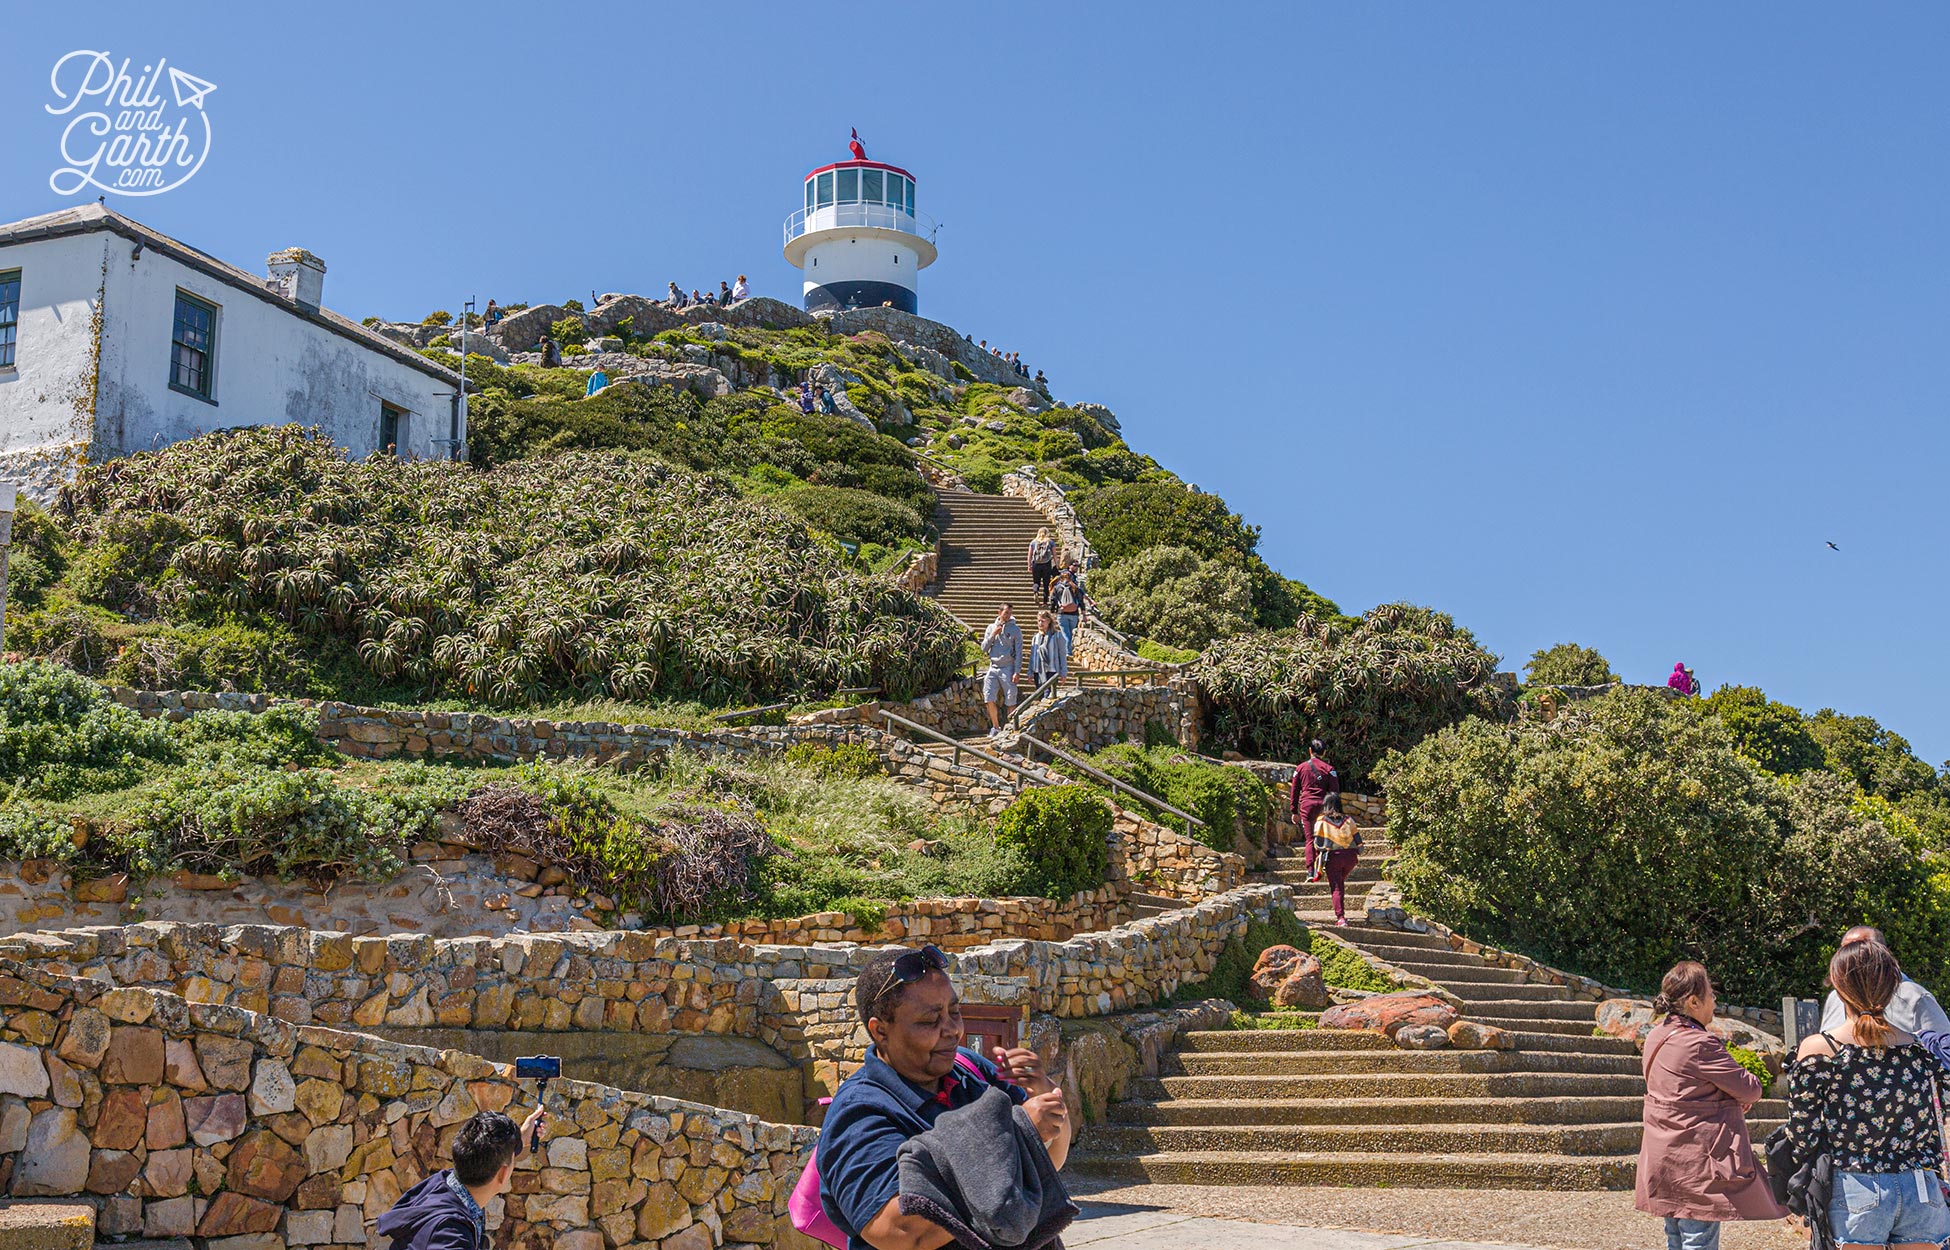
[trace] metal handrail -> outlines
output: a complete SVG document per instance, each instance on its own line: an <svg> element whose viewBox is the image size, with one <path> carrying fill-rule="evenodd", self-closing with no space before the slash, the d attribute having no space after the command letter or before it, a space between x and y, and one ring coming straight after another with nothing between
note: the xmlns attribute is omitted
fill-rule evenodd
<svg viewBox="0 0 1950 1250"><path fill-rule="evenodd" d="M884 709L879 709L877 714L889 722L937 741L949 744L954 748L952 763L959 768L961 754L965 751L973 756L1002 768L1017 779L1019 790L1024 783L1049 784L1046 780L1031 773L1020 765L981 750L952 737Z"/></svg>
<svg viewBox="0 0 1950 1250"><path fill-rule="evenodd" d="M861 201L820 205L811 210L799 209L785 220L783 242L787 245L810 230L847 227L892 229L934 240L939 225L928 215L886 205ZM809 225L809 220L827 215L816 225Z"/></svg>
<svg viewBox="0 0 1950 1250"><path fill-rule="evenodd" d="M788 708L793 705L788 701L776 703L714 715L711 719L715 721L730 721L763 714Z"/></svg>
<svg viewBox="0 0 1950 1250"><path fill-rule="evenodd" d="M1017 725L1024 711L1032 704L1043 697L1064 679L1064 675L1057 675L1052 677L1019 701L1011 711L1007 721L1012 726Z"/></svg>
<svg viewBox="0 0 1950 1250"><path fill-rule="evenodd" d="M1018 734L1018 740L1048 752L1054 758L1060 759L1080 769L1096 780L1132 795L1148 805L1187 821L1189 826L1206 827L1206 822L1163 801L1103 771L1075 756L1027 734ZM1033 755L1025 750L1024 755L1033 760Z"/></svg>

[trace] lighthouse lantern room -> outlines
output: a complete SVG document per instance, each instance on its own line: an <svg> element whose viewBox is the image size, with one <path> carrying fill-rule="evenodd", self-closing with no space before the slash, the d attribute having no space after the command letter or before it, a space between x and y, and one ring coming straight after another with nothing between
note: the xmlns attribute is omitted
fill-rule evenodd
<svg viewBox="0 0 1950 1250"><path fill-rule="evenodd" d="M804 179L804 207L785 221L784 258L804 273L803 304L809 313L888 305L908 313L918 312L917 272L936 260L935 223L915 209L915 178L905 168L866 159L856 131L850 144L852 159L814 169Z"/></svg>

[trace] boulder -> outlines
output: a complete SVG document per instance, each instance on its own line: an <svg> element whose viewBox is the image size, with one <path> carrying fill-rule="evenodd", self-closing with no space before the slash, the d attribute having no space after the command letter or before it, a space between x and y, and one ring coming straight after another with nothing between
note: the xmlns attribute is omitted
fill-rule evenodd
<svg viewBox="0 0 1950 1250"><path fill-rule="evenodd" d="M1309 957L1291 945L1274 945L1261 952L1248 979L1249 992L1259 1001L1269 1001L1273 992L1298 962ZM1317 971L1319 962L1313 961Z"/></svg>
<svg viewBox="0 0 1950 1250"><path fill-rule="evenodd" d="M729 338L729 328L721 322L715 321L703 321L695 324L690 331L696 336L712 342L721 342Z"/></svg>
<svg viewBox="0 0 1950 1250"><path fill-rule="evenodd" d="M1320 1028L1377 1031L1392 1037L1402 1026L1425 1024L1440 1026L1445 1029L1460 1017L1457 1009L1433 993L1407 991L1369 996L1357 1002L1336 1006L1323 1013L1319 1022Z"/></svg>
<svg viewBox="0 0 1950 1250"><path fill-rule="evenodd" d="M813 318L800 308L769 297L753 297L725 307L707 307L690 310L684 317L695 322L716 321L735 327L788 329L812 324Z"/></svg>
<svg viewBox="0 0 1950 1250"><path fill-rule="evenodd" d="M1038 413L1049 409L1052 405L1039 392L1027 387L1018 386L1012 389L1006 397L1012 404L1030 413Z"/></svg>
<svg viewBox="0 0 1950 1250"><path fill-rule="evenodd" d="M637 338L647 338L685 324L683 318L669 308L643 296L626 294L607 297L586 316L585 321L592 334L609 335L617 332L618 325L627 318L630 322L630 334Z"/></svg>
<svg viewBox="0 0 1950 1250"><path fill-rule="evenodd" d="M504 349L510 352L530 351L535 349L544 333L555 323L572 316L567 310L558 305L544 304L507 314L493 327L493 333L500 341Z"/></svg>
<svg viewBox="0 0 1950 1250"><path fill-rule="evenodd" d="M1648 1001L1625 998L1614 998L1601 1001L1596 1012L1596 1027L1607 1036L1629 1040L1642 1049L1646 1037L1659 1018L1653 1011Z"/></svg>
<svg viewBox="0 0 1950 1250"><path fill-rule="evenodd" d="M484 356L497 365L507 365L510 360L509 353L501 343L487 334L477 330L468 332L465 336L466 354ZM449 351L459 356L460 335L454 334L450 340Z"/></svg>
<svg viewBox="0 0 1950 1250"><path fill-rule="evenodd" d="M1249 980L1250 991L1257 1000L1269 1002L1276 1007L1318 1009L1331 1005L1331 996L1321 977L1321 971L1318 959L1293 947L1284 945L1271 947L1262 953Z"/></svg>
<svg viewBox="0 0 1950 1250"><path fill-rule="evenodd" d="M1458 1020L1448 1027L1449 1044L1458 1049L1484 1049L1501 1050L1514 1049L1515 1044L1513 1035L1500 1028L1468 1020Z"/></svg>
<svg viewBox="0 0 1950 1250"><path fill-rule="evenodd" d="M1068 405L1073 410L1090 416L1111 433L1121 433L1121 427L1114 413L1104 405L1086 402Z"/></svg>
<svg viewBox="0 0 1950 1250"><path fill-rule="evenodd" d="M1409 1024L1398 1028L1393 1035L1394 1042L1400 1048L1414 1050L1433 1050L1445 1048L1451 1043L1448 1034L1444 1027L1434 1024Z"/></svg>

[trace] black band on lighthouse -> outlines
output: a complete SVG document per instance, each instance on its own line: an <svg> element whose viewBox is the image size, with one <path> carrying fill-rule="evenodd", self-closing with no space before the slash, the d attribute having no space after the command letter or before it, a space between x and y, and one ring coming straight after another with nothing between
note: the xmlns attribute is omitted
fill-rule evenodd
<svg viewBox="0 0 1950 1250"><path fill-rule="evenodd" d="M845 281L817 286L805 292L804 301L807 312L879 307L886 303L898 310L912 314L919 310L915 291L892 283L873 281Z"/></svg>

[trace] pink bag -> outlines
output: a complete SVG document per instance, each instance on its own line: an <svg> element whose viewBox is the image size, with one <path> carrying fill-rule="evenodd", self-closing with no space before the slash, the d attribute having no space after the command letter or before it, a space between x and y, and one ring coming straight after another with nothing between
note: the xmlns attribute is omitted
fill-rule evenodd
<svg viewBox="0 0 1950 1250"><path fill-rule="evenodd" d="M839 1250L845 1250L849 1239L824 1212L820 1197L820 1180L816 1152L808 1161L788 1200L788 1214L793 1227L804 1234ZM978 1066L965 1055L957 1053L956 1065L980 1077L984 1076ZM830 1104L831 1098L819 1099L821 1105Z"/></svg>

